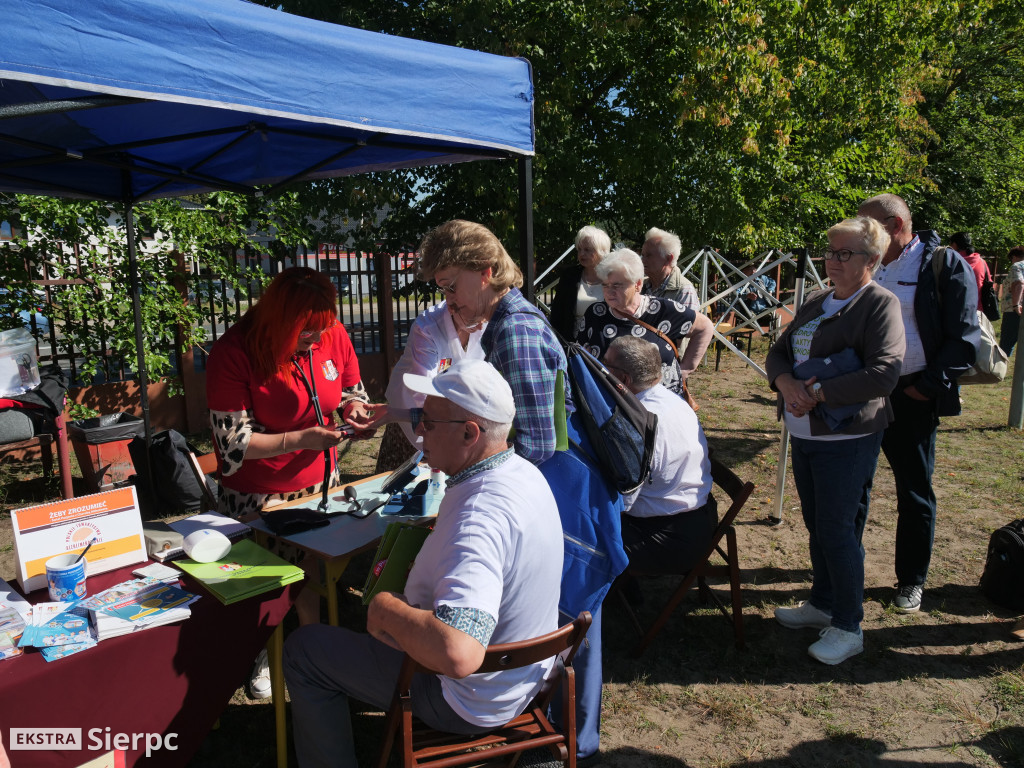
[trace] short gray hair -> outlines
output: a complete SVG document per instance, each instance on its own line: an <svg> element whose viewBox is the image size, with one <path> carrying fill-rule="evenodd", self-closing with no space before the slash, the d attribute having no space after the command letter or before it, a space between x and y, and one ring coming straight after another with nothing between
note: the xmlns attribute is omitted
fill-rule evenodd
<svg viewBox="0 0 1024 768"><path fill-rule="evenodd" d="M831 227L827 232L830 241L835 235L849 235L858 239L861 243L860 248L868 254L870 267L872 274L876 271L881 263L881 259L888 249L891 239L880 223L876 219L865 216L859 216L854 218L846 219Z"/></svg>
<svg viewBox="0 0 1024 768"><path fill-rule="evenodd" d="M581 228L578 232L575 239L575 243L577 250L581 247L583 243L589 241L595 248L599 256L603 257L609 253L611 249L611 241L609 235L601 229L594 226L588 225Z"/></svg>
<svg viewBox="0 0 1024 768"><path fill-rule="evenodd" d="M657 345L638 337L628 336L622 336L613 340L609 346L608 352L614 351L618 366L632 378L633 386L640 390L647 390L660 382L662 377L662 364L661 355Z"/></svg>
<svg viewBox="0 0 1024 768"><path fill-rule="evenodd" d="M658 245L661 257L671 256L673 265L681 251L681 242L679 237L674 233L654 227L649 230L645 236L645 242L654 240Z"/></svg>
<svg viewBox="0 0 1024 768"><path fill-rule="evenodd" d="M858 207L858 213L866 207L877 207L888 217L899 217L903 222L903 231L912 231L912 218L909 208L901 196L889 193L883 193L864 200Z"/></svg>
<svg viewBox="0 0 1024 768"><path fill-rule="evenodd" d="M612 271L621 271L630 282L635 283L643 279L644 273L642 260L635 252L627 248L623 248L612 252L603 257L596 267L596 271L600 280L606 280Z"/></svg>

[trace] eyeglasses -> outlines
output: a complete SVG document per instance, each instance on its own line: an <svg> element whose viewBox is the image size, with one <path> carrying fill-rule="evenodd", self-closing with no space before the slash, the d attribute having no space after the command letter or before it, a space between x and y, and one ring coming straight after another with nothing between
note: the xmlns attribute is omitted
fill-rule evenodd
<svg viewBox="0 0 1024 768"><path fill-rule="evenodd" d="M409 410L412 429L417 430L420 424L427 425L438 423L476 423L482 433L487 431L474 420L452 420L430 419L424 418L424 408L411 408Z"/></svg>
<svg viewBox="0 0 1024 768"><path fill-rule="evenodd" d="M440 292L446 296L450 296L455 294L457 290L456 281L463 273L459 272L449 281L447 285L442 286L434 282L434 287Z"/></svg>
<svg viewBox="0 0 1024 768"><path fill-rule="evenodd" d="M849 261L853 254L868 255L866 252L854 251L847 249L839 249L837 250L829 248L824 251L824 256L825 260L835 260L842 263Z"/></svg>
<svg viewBox="0 0 1024 768"><path fill-rule="evenodd" d="M602 289L608 291L621 292L628 288L633 286L633 283L602 283Z"/></svg>
<svg viewBox="0 0 1024 768"><path fill-rule="evenodd" d="M300 331L299 336L300 339L309 339L315 336L322 335L338 324L336 322L324 329L312 330L307 329Z"/></svg>

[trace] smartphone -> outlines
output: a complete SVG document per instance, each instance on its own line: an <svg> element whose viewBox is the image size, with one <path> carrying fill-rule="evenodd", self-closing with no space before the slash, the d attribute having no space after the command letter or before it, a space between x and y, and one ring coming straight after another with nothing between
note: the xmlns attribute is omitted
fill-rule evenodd
<svg viewBox="0 0 1024 768"><path fill-rule="evenodd" d="M357 434L358 430L354 427L348 424L342 424L337 427L337 431L345 437L350 438Z"/></svg>

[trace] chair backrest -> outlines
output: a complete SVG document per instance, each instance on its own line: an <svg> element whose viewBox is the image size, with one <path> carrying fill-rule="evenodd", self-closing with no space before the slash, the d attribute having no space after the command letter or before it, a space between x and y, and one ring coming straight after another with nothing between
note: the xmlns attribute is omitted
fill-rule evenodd
<svg viewBox="0 0 1024 768"><path fill-rule="evenodd" d="M208 476L212 476L215 480L219 480L219 465L216 453L212 452L198 456L193 452L189 451L189 462L196 480L203 492L203 503L207 510L214 511L218 508L218 501L208 482Z"/></svg>
<svg viewBox="0 0 1024 768"><path fill-rule="evenodd" d="M713 482L724 490L731 500L730 506L721 519L714 538L715 543L721 538L721 534L731 525L753 491L755 487L751 481L744 482L728 467L712 455L710 461Z"/></svg>
<svg viewBox="0 0 1024 768"><path fill-rule="evenodd" d="M518 668L539 662L557 655L561 655L565 664L570 664L583 641L592 621L591 613L583 610L575 620L546 635L522 641L488 646L482 663L475 673L486 673ZM400 675L397 687L400 692L407 691L414 674L421 673L439 674L437 672L421 665L407 655Z"/></svg>
<svg viewBox="0 0 1024 768"><path fill-rule="evenodd" d="M572 622L547 635L523 641L489 646L485 654L484 660L477 672L484 673L499 671L527 666L564 653L563 659L566 664L570 664L592 622L591 613L584 611Z"/></svg>

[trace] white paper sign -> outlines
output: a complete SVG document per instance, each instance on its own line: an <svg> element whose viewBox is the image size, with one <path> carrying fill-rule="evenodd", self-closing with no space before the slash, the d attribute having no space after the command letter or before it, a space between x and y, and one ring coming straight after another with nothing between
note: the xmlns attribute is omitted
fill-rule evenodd
<svg viewBox="0 0 1024 768"><path fill-rule="evenodd" d="M96 540L86 555L87 574L101 573L148 560L142 529L142 523L134 485L101 493L11 511L18 582L24 591L29 592L46 586L45 562L56 555L82 551L92 540Z"/></svg>

